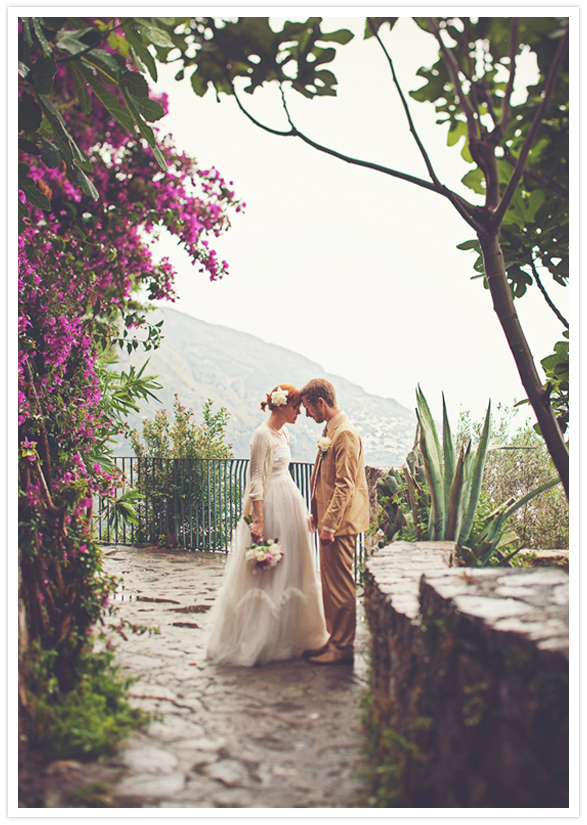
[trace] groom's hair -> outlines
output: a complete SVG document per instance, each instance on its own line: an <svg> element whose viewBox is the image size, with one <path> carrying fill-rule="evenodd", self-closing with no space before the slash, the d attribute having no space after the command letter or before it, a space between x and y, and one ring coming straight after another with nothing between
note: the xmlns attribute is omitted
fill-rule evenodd
<svg viewBox="0 0 587 825"><path fill-rule="evenodd" d="M310 404L316 404L319 398L323 398L326 403L331 407L337 407L336 392L334 386L327 380L323 378L310 380L300 391L301 396L306 398Z"/></svg>

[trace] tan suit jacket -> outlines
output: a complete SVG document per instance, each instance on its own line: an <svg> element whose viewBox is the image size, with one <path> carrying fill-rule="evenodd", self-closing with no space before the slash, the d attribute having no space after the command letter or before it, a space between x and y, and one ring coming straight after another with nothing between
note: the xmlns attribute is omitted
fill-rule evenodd
<svg viewBox="0 0 587 825"><path fill-rule="evenodd" d="M351 423L345 413L340 411L328 422L326 435L332 440L329 449L317 457L312 478L312 487L314 491L313 511L317 519L317 528L332 532L336 536L357 535L369 527L369 513L368 492L365 474L363 445L359 432Z"/></svg>

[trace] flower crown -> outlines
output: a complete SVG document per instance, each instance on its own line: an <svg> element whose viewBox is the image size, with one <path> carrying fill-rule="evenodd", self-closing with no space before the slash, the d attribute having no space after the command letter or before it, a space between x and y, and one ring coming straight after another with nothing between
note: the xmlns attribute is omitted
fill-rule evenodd
<svg viewBox="0 0 587 825"><path fill-rule="evenodd" d="M278 387L271 395L271 402L273 406L283 406L287 405L288 401L288 397L289 391Z"/></svg>

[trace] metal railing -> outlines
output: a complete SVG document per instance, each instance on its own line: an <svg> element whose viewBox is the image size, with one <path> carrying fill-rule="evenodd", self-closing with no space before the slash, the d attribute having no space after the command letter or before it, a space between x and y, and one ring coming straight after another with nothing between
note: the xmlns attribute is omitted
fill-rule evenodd
<svg viewBox="0 0 587 825"><path fill-rule="evenodd" d="M98 540L110 544L135 545L156 545L211 552L226 552L230 546L232 534L240 515L249 459L189 459L121 457L113 459L126 478L123 487L118 490L119 496L127 489L135 489L145 497L135 502L138 518L137 525L114 519L112 504L108 499L97 497L94 506L95 529ZM290 464L290 472L310 510L310 481L313 464L294 462ZM362 535L357 538L355 557L355 577L358 581L364 557L364 539ZM317 533L313 536L316 564L318 568L318 548Z"/></svg>

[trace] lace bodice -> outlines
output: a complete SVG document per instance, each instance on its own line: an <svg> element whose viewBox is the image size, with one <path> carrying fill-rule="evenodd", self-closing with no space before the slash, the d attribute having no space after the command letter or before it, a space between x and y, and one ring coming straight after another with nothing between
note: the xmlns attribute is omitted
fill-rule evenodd
<svg viewBox="0 0 587 825"><path fill-rule="evenodd" d="M286 437L282 435L278 435L264 423L254 431L251 441L251 449L249 497L251 501L263 499L266 482L269 478L275 476L279 467L287 469L290 461L290 452ZM282 456L277 469L273 466L278 453ZM287 460L283 457L287 453Z"/></svg>

